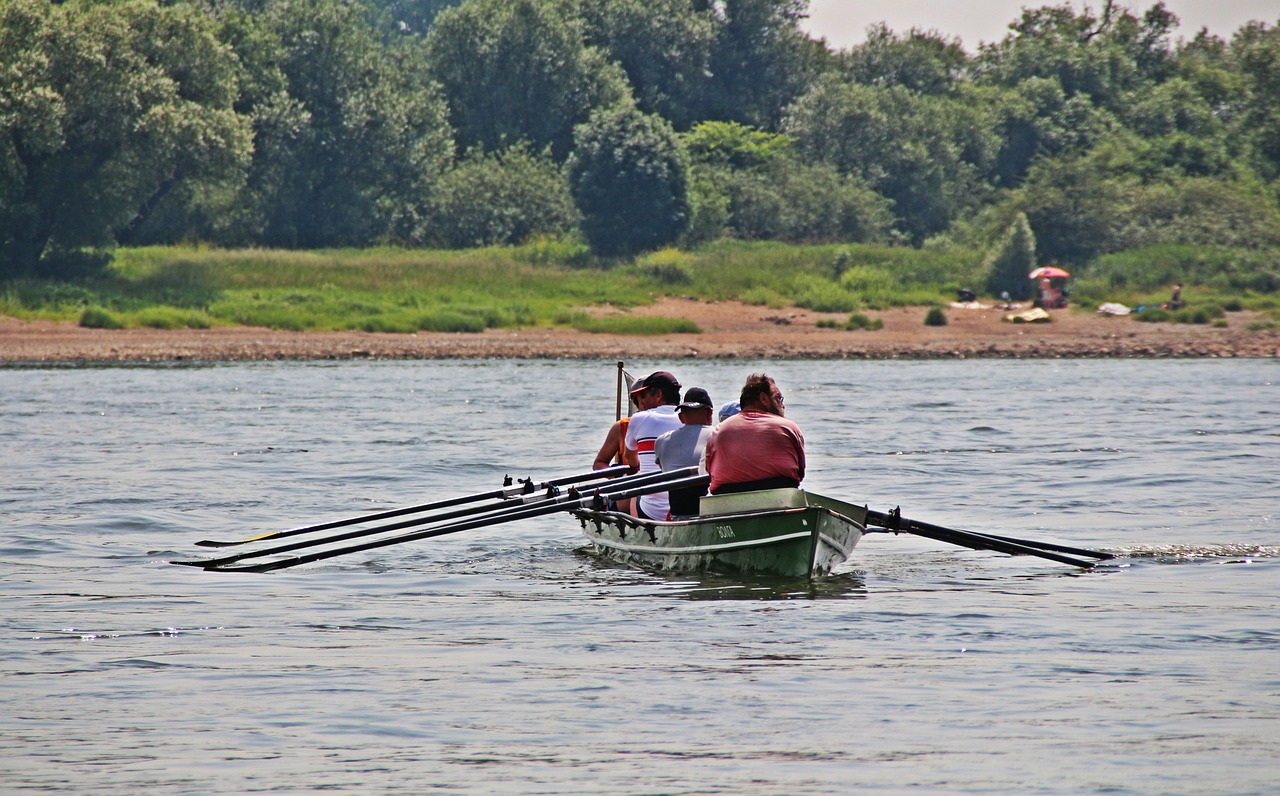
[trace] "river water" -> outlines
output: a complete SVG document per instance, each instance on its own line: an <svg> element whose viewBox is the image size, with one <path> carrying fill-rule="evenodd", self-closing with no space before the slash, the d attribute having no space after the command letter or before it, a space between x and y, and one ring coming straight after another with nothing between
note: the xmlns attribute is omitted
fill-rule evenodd
<svg viewBox="0 0 1280 796"><path fill-rule="evenodd" d="M727 401L751 370L765 367L784 389L789 415L805 429L811 466L806 488L937 524L1116 551L1121 557L1091 571L883 533L868 537L834 576L820 581L743 581L653 574L609 564L585 552L576 525L562 514L418 542L266 575L220 574L167 563L209 553L191 545L498 488L505 474L540 479L585 471L614 414L612 363L539 361L251 364L0 369L0 705L0 792L100 794L384 793L725 794L963 793L1274 794L1280 759L1280 361L1068 361L631 363L636 374L660 364Z"/></svg>

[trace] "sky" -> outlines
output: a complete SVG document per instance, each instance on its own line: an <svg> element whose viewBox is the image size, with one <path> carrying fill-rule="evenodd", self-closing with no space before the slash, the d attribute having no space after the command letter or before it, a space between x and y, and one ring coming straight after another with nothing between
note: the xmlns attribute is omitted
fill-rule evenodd
<svg viewBox="0 0 1280 796"><path fill-rule="evenodd" d="M804 26L811 35L825 38L834 49L846 49L864 41L867 26L883 21L896 33L904 33L913 27L936 30L950 37L959 37L967 51L974 52L980 42L993 42L1004 38L1008 24L1019 18L1024 7L1036 8L1048 5L1061 5L1067 0L809 0L809 17ZM1173 38L1192 39L1201 27L1207 26L1212 33L1226 40L1243 24L1251 20L1259 20L1274 26L1280 18L1280 0L1165 0L1165 7L1180 18L1181 23ZM1137 17L1152 6L1157 0L1132 0L1125 4ZM1091 0L1087 5L1096 12L1103 6L1102 0ZM1079 0L1067 3L1078 11L1086 5Z"/></svg>

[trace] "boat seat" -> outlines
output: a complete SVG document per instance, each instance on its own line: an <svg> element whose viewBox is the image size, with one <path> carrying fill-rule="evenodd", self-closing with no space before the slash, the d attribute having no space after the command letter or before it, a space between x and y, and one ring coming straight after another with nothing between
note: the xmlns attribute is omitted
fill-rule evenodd
<svg viewBox="0 0 1280 796"><path fill-rule="evenodd" d="M808 506L806 491L796 488L780 488L767 490L704 496L700 498L700 516L737 513L772 509L795 508L803 508Z"/></svg>

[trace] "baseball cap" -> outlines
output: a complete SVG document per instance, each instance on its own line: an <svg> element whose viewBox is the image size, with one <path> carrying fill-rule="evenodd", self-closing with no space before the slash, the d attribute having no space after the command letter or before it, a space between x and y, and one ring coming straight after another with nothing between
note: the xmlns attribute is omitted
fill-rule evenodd
<svg viewBox="0 0 1280 796"><path fill-rule="evenodd" d="M678 410L693 409L711 409L713 405L708 393L705 389L698 387L691 387L686 392L683 400L678 406Z"/></svg>

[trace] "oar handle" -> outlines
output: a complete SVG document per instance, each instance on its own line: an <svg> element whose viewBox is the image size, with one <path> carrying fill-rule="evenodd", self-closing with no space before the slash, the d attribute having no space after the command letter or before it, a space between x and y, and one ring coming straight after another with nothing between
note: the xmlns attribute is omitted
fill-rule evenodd
<svg viewBox="0 0 1280 796"><path fill-rule="evenodd" d="M710 482L710 476L705 474L695 475L678 477L673 480L664 480L656 484L637 486L619 491L608 491L608 498L614 500L620 500L665 491L671 491L701 486L707 486ZM598 487L595 491L604 494L605 490ZM583 504L582 508L590 508L595 506ZM696 472L696 468L688 468Z"/></svg>

